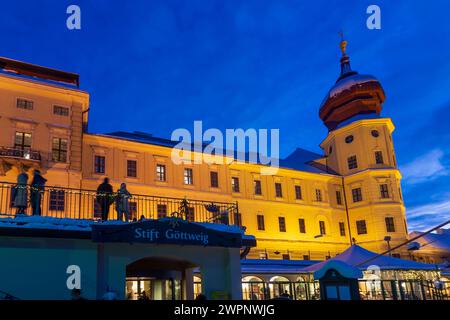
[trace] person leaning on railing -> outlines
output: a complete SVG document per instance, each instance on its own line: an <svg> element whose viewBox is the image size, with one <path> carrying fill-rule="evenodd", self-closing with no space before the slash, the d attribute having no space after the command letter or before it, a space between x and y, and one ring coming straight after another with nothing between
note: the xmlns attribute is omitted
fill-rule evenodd
<svg viewBox="0 0 450 320"><path fill-rule="evenodd" d="M115 200L116 200L116 204L117 218L118 220L122 221L122 217L124 214L125 218L125 220L127 223L130 217L129 200L132 196L128 190L127 190L125 182L124 184L123 182L117 192Z"/></svg>
<svg viewBox="0 0 450 320"><path fill-rule="evenodd" d="M32 184L31 182L30 193L30 200L32 208L32 214L35 215L41 215L41 202L43 191L44 193L45 183L48 181L41 174L39 170L34 170Z"/></svg>
<svg viewBox="0 0 450 320"><path fill-rule="evenodd" d="M109 178L105 177L107 178L104 178L104 182L99 185L97 189L97 192L96 199L101 209L101 217L102 221L104 221L108 220L108 216L110 207L114 200L113 188L111 184L109 182Z"/></svg>
<svg viewBox="0 0 450 320"><path fill-rule="evenodd" d="M12 192L13 206L17 208L17 210L16 214L25 214L25 211L28 206L28 191L27 186L28 180L28 176L27 174L23 172L23 173L19 174L17 178L17 185L14 187Z"/></svg>

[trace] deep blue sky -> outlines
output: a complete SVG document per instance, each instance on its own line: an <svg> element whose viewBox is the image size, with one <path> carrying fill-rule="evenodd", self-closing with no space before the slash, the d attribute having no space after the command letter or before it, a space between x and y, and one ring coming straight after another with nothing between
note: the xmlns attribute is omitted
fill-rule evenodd
<svg viewBox="0 0 450 320"><path fill-rule="evenodd" d="M0 55L78 73L81 77L81 88L91 93L90 131L99 133L119 130L144 131L167 138L175 128L192 128L193 120L203 120L205 128L280 128L281 156L287 155L297 146L320 153L318 145L328 133L318 116L318 107L327 91L337 78L339 70L339 30L345 30L352 67L361 73L373 74L380 80L387 94L383 115L391 117L396 125L394 137L398 160L404 174L403 189L411 229L423 229L450 218L450 159L450 44L449 1L399 1L329 0L299 1L232 0L138 1L22 1L3 1L0 23L1 44ZM66 28L66 7L71 4L80 5L82 12L82 30L72 32ZM382 11L382 30L366 29L366 9L369 4L378 4Z"/></svg>

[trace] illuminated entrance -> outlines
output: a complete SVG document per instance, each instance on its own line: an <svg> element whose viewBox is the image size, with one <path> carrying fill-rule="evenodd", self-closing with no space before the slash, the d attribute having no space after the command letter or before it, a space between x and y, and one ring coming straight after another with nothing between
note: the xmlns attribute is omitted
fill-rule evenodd
<svg viewBox="0 0 450 320"><path fill-rule="evenodd" d="M193 291L193 277L191 271L196 265L188 261L178 259L162 257L152 257L150 258L144 258L127 265L126 270L126 291L125 295L128 300L179 300L186 299L186 292Z"/></svg>

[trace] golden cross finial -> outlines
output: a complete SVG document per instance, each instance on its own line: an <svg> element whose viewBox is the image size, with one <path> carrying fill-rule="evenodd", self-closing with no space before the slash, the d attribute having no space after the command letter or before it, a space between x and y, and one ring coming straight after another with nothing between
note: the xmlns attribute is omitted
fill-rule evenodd
<svg viewBox="0 0 450 320"><path fill-rule="evenodd" d="M340 47L343 55L345 55L347 43L347 41L345 40L343 31L340 31L339 33L341 37Z"/></svg>

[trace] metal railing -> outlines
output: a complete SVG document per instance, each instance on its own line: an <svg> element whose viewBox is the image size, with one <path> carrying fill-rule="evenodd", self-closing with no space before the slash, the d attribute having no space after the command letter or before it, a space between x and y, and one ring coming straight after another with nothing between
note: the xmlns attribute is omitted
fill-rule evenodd
<svg viewBox="0 0 450 320"><path fill-rule="evenodd" d="M41 160L41 155L39 151L32 150L28 149L24 149L8 147L0 147L0 157L2 157L17 158L30 160L39 161Z"/></svg>
<svg viewBox="0 0 450 320"><path fill-rule="evenodd" d="M0 182L0 216L15 216L22 211L26 215L33 215L33 208L36 204L36 192L39 192L39 201L40 215L49 217L79 219L89 219L96 220L101 218L101 210L96 191L90 190L46 186L43 191L36 191L30 186L20 186L5 182ZM237 202L214 202L203 200L154 196L133 194L129 200L129 220L150 219L155 219L172 216L174 212L179 217L190 221L201 222L210 222L240 226L241 220ZM116 206L116 193L110 194L111 202L109 209L108 220L117 219ZM18 199L18 190L20 190L20 194ZM33 200L32 192L35 192Z"/></svg>

